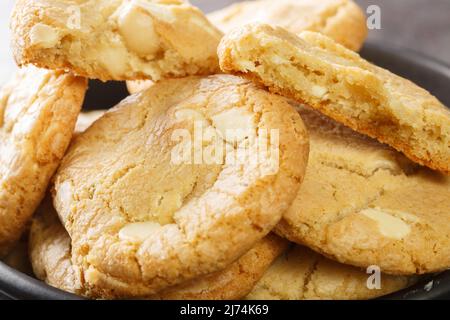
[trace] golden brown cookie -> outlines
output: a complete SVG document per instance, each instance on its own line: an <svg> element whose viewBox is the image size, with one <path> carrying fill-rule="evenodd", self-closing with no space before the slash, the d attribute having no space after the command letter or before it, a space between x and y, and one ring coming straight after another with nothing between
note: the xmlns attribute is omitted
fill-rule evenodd
<svg viewBox="0 0 450 320"><path fill-rule="evenodd" d="M219 51L222 69L228 72L244 74L261 82L272 90L305 103L357 131L368 135L390 145L406 155L415 162L446 173L450 173L450 111L428 92L409 81L371 64L359 57L359 55L337 44L332 40L317 33L303 32L299 37L281 28L274 28L267 25L248 25L227 35L222 42Z"/></svg>
<svg viewBox="0 0 450 320"><path fill-rule="evenodd" d="M436 272L450 268L450 202L450 178L414 164L401 154L392 149L354 131L306 107L299 107L299 111L310 133L311 145L310 157L306 176L297 197L292 206L284 215L282 221L277 227L277 232L290 240L310 247L341 262L365 268L372 265L378 265L384 273L399 274L419 274Z"/></svg>
<svg viewBox="0 0 450 320"><path fill-rule="evenodd" d="M216 48L223 34L211 24L201 11L191 5L187 1L179 0L168 1L162 0L87 0L83 1L65 0L17 0L11 21L13 52L18 65L32 63L43 68L70 70L85 77L104 80L128 80L149 79L156 80L169 77L180 77L196 74L210 74L218 71Z"/></svg>
<svg viewBox="0 0 450 320"><path fill-rule="evenodd" d="M334 262L306 248L299 246L292 246L285 254L280 256L247 297L250 300L360 300L377 298L406 288L416 281L415 277L392 276L382 274L378 275L371 270L364 270Z"/></svg>
<svg viewBox="0 0 450 320"><path fill-rule="evenodd" d="M223 269L249 250L272 230L294 199L303 177L308 155L308 137L300 117L296 111L284 98L271 94L248 81L233 76L219 75L208 77L193 77L158 82L148 90L129 97L104 116L74 141L55 178L55 207L72 239L73 261L83 272L83 277L92 290L100 295L133 296L148 296L171 286Z"/></svg>
<svg viewBox="0 0 450 320"><path fill-rule="evenodd" d="M282 27L294 33L298 33L308 30L323 33L341 44L352 50L358 51L362 46L367 36L367 28L365 15L359 6L351 0L279 0L275 1L271 0L258 0L256 1L246 1L235 3L225 8L207 15L209 19L224 32L228 32L235 28L240 27L246 24L258 22Z"/></svg>
<svg viewBox="0 0 450 320"><path fill-rule="evenodd" d="M32 223L29 239L29 254L34 274L39 279L44 281L52 286L68 292L80 295L84 294L84 283L80 269L73 265L71 261L71 240L69 236L59 220L51 201L50 195L42 203L38 209Z"/></svg>
<svg viewBox="0 0 450 320"><path fill-rule="evenodd" d="M225 269L198 279L179 285L147 298L153 299L176 300L204 300L208 299L219 300L231 300L243 298L251 291L256 283L279 255L286 250L288 242L274 235L269 235L238 260ZM60 222L51 202L48 200L41 205L33 222L30 235L30 255L34 270L36 276L50 285L69 292L89 297L89 293L84 286L81 274L78 269L74 267L71 261L71 240L68 234Z"/></svg>
<svg viewBox="0 0 450 320"><path fill-rule="evenodd" d="M58 166L71 140L76 120L82 104L87 85L86 80L67 74L39 69L32 67L28 67L19 71L11 81L0 90L0 256L6 254L11 245L19 239L26 225L34 211L44 196L50 179Z"/></svg>

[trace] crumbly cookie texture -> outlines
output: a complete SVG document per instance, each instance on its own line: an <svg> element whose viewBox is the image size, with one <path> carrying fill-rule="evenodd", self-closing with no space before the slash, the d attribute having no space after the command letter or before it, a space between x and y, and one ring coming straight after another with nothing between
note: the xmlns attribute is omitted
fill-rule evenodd
<svg viewBox="0 0 450 320"><path fill-rule="evenodd" d="M302 181L308 157L309 141L306 130L298 113L284 98L269 93L248 81L230 75L218 75L209 77L192 77L158 82L147 91L131 96L107 113L76 139L67 154L55 178L54 205L72 239L74 263L83 270L83 276L91 290L103 295L113 294L117 296L148 296L168 287L223 269L249 250L272 230L293 202Z"/></svg>
<svg viewBox="0 0 450 320"><path fill-rule="evenodd" d="M380 278L380 287L376 288L376 278L370 278L371 274L366 273L365 270L337 263L301 246L293 246L284 254L279 257L247 297L250 300L361 300L377 298L403 289L411 285L417 280L413 277L393 276L382 274Z"/></svg>
<svg viewBox="0 0 450 320"><path fill-rule="evenodd" d="M77 133L81 133L88 129L91 125L105 114L106 110L95 110L97 111L93 111L81 112L78 117L75 128L75 132Z"/></svg>
<svg viewBox="0 0 450 320"><path fill-rule="evenodd" d="M71 239L59 220L56 212L53 207L50 195L40 205L32 222L29 238L29 254L34 274L39 279L52 286L71 293L82 295L86 293L84 289L84 281L80 269L73 265L71 261Z"/></svg>
<svg viewBox="0 0 450 320"><path fill-rule="evenodd" d="M19 65L31 63L43 68L70 70L84 77L105 80L130 80L149 79L156 80L169 77L180 77L197 74L210 74L218 71L218 65L216 52L222 33L212 25L200 10L181 0L85 0L81 1L67 0L18 0L13 11L11 26L13 40L12 45L14 56Z"/></svg>
<svg viewBox="0 0 450 320"><path fill-rule="evenodd" d="M11 245L19 239L34 211L44 196L50 179L60 162L71 140L76 120L82 104L87 86L87 80L67 74L39 69L31 66L18 71L13 80L2 88L0 92L0 256L6 254Z"/></svg>
<svg viewBox="0 0 450 320"><path fill-rule="evenodd" d="M250 293L254 286L261 278L276 258L288 248L288 241L271 234L257 243L251 250L225 269L212 274L168 289L156 295L140 298L153 299L176 300L230 300L241 299ZM49 199L41 205L33 222L30 234L30 255L35 275L50 285L69 292L90 297L89 291L87 291L81 272L72 264L71 239L59 220L56 212ZM115 296L97 296L94 298L110 298Z"/></svg>
<svg viewBox="0 0 450 320"><path fill-rule="evenodd" d="M332 40L317 33L303 32L299 37L281 28L273 28L267 25L249 25L232 32L223 39L219 49L220 62L224 71L242 74L261 82L273 91L306 103L321 112L359 132L366 134L401 151L415 162L446 173L450 174L450 111L428 92L409 81L371 64L361 58L355 53L337 44Z"/></svg>
<svg viewBox="0 0 450 320"><path fill-rule="evenodd" d="M167 289L161 293L151 297L152 299L175 300L235 300L242 299L247 296L269 268L277 257L285 251L288 246L288 241L271 234L258 242L253 248L236 261L223 270L214 273L201 278L195 279L183 284Z"/></svg>
<svg viewBox="0 0 450 320"><path fill-rule="evenodd" d="M297 107L310 132L311 148L309 163L304 181L296 199L277 227L276 232L295 242L306 245L340 262L354 265L365 268L372 265L378 265L383 272L393 274L419 274L436 272L450 268L450 227L448 223L450 216L450 178L415 164L398 152L367 137L355 132L309 108Z"/></svg>
<svg viewBox="0 0 450 320"><path fill-rule="evenodd" d="M323 33L351 50L358 51L362 46L366 38L368 33L365 15L359 6L350 0L279 0L275 1L271 0L260 0L256 1L250 1L238 2L218 11L212 13L208 15L209 19L224 32L228 32L238 27L251 23L265 23L282 27L294 33L299 33L306 30Z"/></svg>

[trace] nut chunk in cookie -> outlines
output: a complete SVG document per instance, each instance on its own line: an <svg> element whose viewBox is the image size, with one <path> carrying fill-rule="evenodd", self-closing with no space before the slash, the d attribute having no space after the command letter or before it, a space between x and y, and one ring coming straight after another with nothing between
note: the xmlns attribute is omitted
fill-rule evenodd
<svg viewBox="0 0 450 320"><path fill-rule="evenodd" d="M168 77L180 77L197 74L210 74L218 71L218 65L216 52L222 33L212 25L200 10L190 5L187 1L177 0L170 1L156 0L17 0L13 14L11 26L13 37L12 45L15 58L19 65L31 63L43 68L70 70L85 77L104 80L131 80L148 79L157 80Z"/></svg>
<svg viewBox="0 0 450 320"><path fill-rule="evenodd" d="M87 82L84 78L80 78L67 74L39 69L31 66L18 71L13 80L2 88L0 92L0 255L5 254L12 244L19 239L29 219L44 196L50 180L58 166L72 138L75 124L83 101L87 86Z"/></svg>
<svg viewBox="0 0 450 320"><path fill-rule="evenodd" d="M219 48L220 63L223 70L230 73L244 74L262 83L273 91L307 104L334 119L361 133L368 135L395 148L419 164L450 174L450 110L428 92L409 81L391 73L368 62L355 53L347 49L321 34L304 31L298 36L280 28L274 28L270 26L254 24L233 31L224 38Z"/></svg>
<svg viewBox="0 0 450 320"><path fill-rule="evenodd" d="M272 94L241 78L227 75L217 75L208 77L193 77L160 81L147 90L129 97L97 121L72 144L55 178L55 207L72 239L73 261L82 269L84 278L93 292L110 293L119 296L147 296L166 288L225 268L245 253L272 230L292 203L303 179L309 151L309 139L301 118L293 107L283 98Z"/></svg>

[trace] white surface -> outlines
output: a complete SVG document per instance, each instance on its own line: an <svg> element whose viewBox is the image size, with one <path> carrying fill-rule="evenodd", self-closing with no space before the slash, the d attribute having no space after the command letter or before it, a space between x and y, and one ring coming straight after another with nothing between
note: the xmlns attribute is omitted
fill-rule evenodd
<svg viewBox="0 0 450 320"><path fill-rule="evenodd" d="M0 3L0 85L4 84L9 79L16 68L12 57L10 49L9 28L9 17L14 0L1 0Z"/></svg>

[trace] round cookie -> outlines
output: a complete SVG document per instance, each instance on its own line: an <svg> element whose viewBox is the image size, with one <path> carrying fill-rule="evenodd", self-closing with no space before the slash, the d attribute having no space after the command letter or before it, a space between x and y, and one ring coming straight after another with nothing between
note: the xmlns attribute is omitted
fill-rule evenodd
<svg viewBox="0 0 450 320"><path fill-rule="evenodd" d="M269 235L258 243L238 260L223 270L168 289L156 295L147 298L153 299L176 300L204 300L208 299L219 300L232 300L244 298L253 288L255 284L264 274L273 262L288 247L288 242L274 235ZM56 213L49 199L39 207L36 217L33 222L30 234L30 256L35 274L40 279L53 286L69 292L89 297L89 292L85 290L80 271L71 264L71 239L59 220Z"/></svg>
<svg viewBox="0 0 450 320"><path fill-rule="evenodd" d="M450 226L448 222L450 218L450 178L417 165L411 162L398 152L369 138L359 134L306 107L299 107L299 111L309 130L311 142L311 151L306 176L296 199L277 227L276 232L295 242L306 245L340 262L355 265L365 268L372 265L378 265L384 273L397 274L419 274L436 272L450 268Z"/></svg>
<svg viewBox="0 0 450 320"><path fill-rule="evenodd" d="M358 51L362 46L368 34L365 14L363 12L360 7L351 0L279 0L275 1L271 0L259 0L255 1L245 1L236 3L218 11L209 14L208 17L217 27L226 32L249 23L253 23L257 22L280 26L294 33L298 33L308 30L323 33L341 44L352 50Z"/></svg>
<svg viewBox="0 0 450 320"><path fill-rule="evenodd" d="M217 56L216 52L222 33L211 24L201 11L183 0L166 1L162 0L86 0L82 1L66 0L17 0L11 20L12 38L12 48L16 60L19 65L31 63L43 68L70 70L87 78L105 80L128 80L151 79L156 81L162 78L175 77L198 74L211 74L218 70Z"/></svg>
<svg viewBox="0 0 450 320"><path fill-rule="evenodd" d="M73 261L83 272L83 276L91 290L103 295L130 296L148 296L168 287L223 269L245 253L270 232L293 201L303 178L309 150L307 133L299 115L283 98L269 93L248 81L233 76L219 75L204 78L194 77L162 81L143 92L129 97L105 115L74 141L55 178L54 204L57 211L72 239Z"/></svg>
<svg viewBox="0 0 450 320"><path fill-rule="evenodd" d="M87 86L87 80L67 74L28 67L18 71L15 77L1 89L0 94L0 256L5 255L10 247L19 239L34 211L44 196L51 177L57 168L71 140L76 120L82 104Z"/></svg>
<svg viewBox="0 0 450 320"><path fill-rule="evenodd" d="M416 281L416 277L392 276L382 274L378 277L371 271L366 273L365 270L337 263L301 246L292 246L287 252L279 257L262 278L247 297L248 300L360 300L377 298L406 288Z"/></svg>
<svg viewBox="0 0 450 320"><path fill-rule="evenodd" d="M220 63L224 71L243 74L262 83L272 91L309 105L320 112L349 127L389 145L403 153L413 161L450 175L450 110L427 91L407 80L391 73L364 60L358 54L346 49L329 38L318 33L304 31L298 36L278 27L254 24L237 29L225 36L219 48Z"/></svg>

